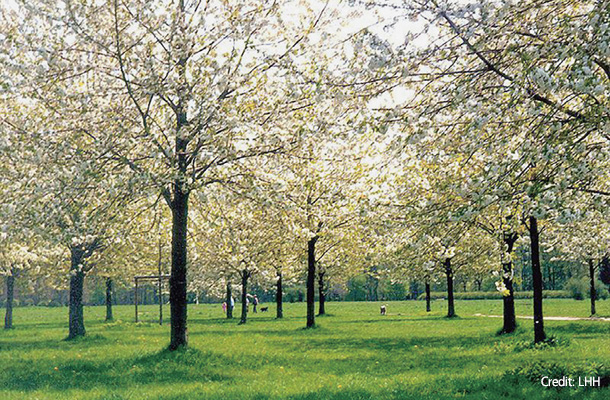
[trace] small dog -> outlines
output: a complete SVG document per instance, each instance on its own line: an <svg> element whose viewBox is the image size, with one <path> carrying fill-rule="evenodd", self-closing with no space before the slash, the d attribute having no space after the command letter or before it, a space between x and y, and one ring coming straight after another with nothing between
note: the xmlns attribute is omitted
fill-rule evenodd
<svg viewBox="0 0 610 400"><path fill-rule="evenodd" d="M386 307L385 305L381 305L380 308L380 314L382 315L386 315Z"/></svg>
<svg viewBox="0 0 610 400"><path fill-rule="evenodd" d="M266 312L268 311L268 307L261 307L260 310L262 312Z"/></svg>

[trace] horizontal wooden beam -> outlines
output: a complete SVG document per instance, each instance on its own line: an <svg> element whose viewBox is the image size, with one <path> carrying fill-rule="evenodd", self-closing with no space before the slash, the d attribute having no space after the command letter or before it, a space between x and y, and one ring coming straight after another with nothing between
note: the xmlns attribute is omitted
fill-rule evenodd
<svg viewBox="0 0 610 400"><path fill-rule="evenodd" d="M143 280L162 279L168 279L172 276L168 275L160 275L162 276L156 275L147 275L145 276L135 276L135 280Z"/></svg>

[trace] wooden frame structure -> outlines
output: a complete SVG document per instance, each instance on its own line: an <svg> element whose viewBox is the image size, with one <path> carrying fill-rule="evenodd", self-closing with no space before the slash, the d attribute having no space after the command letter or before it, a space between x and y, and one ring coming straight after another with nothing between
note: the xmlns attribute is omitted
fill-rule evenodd
<svg viewBox="0 0 610 400"><path fill-rule="evenodd" d="M157 275L143 275L134 277L135 283L134 295L135 315L135 322L138 323L138 285L139 281L157 281L158 283L159 312L159 324L162 325L163 321L163 305L162 284L163 280L169 280L170 275L164 275L161 274Z"/></svg>

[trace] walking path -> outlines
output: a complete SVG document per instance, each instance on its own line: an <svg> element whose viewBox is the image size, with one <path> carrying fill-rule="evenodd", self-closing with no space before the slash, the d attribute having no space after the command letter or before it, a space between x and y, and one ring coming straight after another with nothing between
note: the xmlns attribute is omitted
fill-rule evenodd
<svg viewBox="0 0 610 400"><path fill-rule="evenodd" d="M578 321L582 320L591 321L603 321L610 322L610 318L596 317L562 317L544 316L544 320L572 321ZM473 316L483 317L500 318L504 317L501 315L486 315L478 313ZM516 318L525 319L529 319L533 320L533 316L516 316Z"/></svg>

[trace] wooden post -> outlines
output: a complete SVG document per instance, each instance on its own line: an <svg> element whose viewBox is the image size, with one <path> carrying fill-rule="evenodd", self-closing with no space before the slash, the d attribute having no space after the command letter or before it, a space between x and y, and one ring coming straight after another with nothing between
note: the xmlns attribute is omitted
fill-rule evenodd
<svg viewBox="0 0 610 400"><path fill-rule="evenodd" d="M161 271L159 271L158 288L159 294L158 292L159 304L159 325L163 325L163 305L162 284Z"/></svg>
<svg viewBox="0 0 610 400"><path fill-rule="evenodd" d="M162 285L161 264L160 262L159 265L159 269L158 286L158 290L159 310L159 325L163 325L163 304Z"/></svg>
<svg viewBox="0 0 610 400"><path fill-rule="evenodd" d="M135 281L135 293L134 297L135 309L135 321L137 324L138 320L138 279L136 276Z"/></svg>

